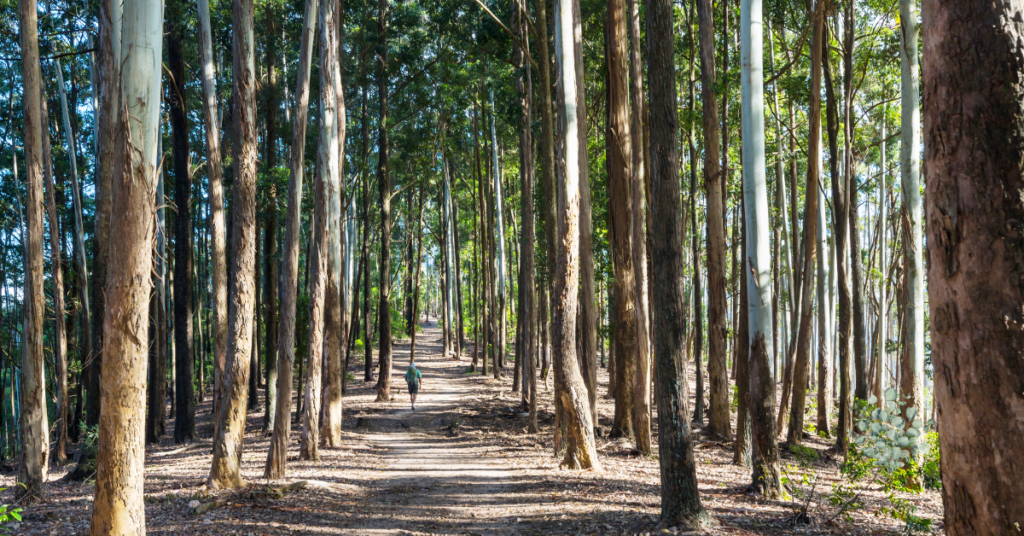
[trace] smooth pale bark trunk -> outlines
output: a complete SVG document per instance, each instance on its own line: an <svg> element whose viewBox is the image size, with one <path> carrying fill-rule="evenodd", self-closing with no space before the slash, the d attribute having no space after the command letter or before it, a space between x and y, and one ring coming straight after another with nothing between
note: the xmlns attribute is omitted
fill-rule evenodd
<svg viewBox="0 0 1024 536"><path fill-rule="evenodd" d="M904 265L906 272L906 306L904 312L905 339L900 358L900 391L909 406L915 406L920 413L925 410L924 387L925 316L924 309L924 279L922 227L923 210L920 188L921 165L919 148L921 144L918 60L918 30L916 2L912 0L900 0L900 18L901 38L900 47L901 69L901 148L900 152L901 188L904 233L903 246Z"/></svg>
<svg viewBox="0 0 1024 536"><path fill-rule="evenodd" d="M253 16L253 0L232 0L234 109L232 115L234 126L234 175L232 213L231 267L228 312L228 343L223 384L223 399L218 430L214 443L213 461L208 484L211 488L238 488L246 485L239 474L245 423L249 370L249 357L253 343L255 283L256 216L255 203L257 153Z"/></svg>
<svg viewBox="0 0 1024 536"><path fill-rule="evenodd" d="M331 82L333 86L333 126L331 146L337 155L332 169L328 165L330 174L326 192L328 237L326 254L328 271L326 305L324 363L323 415L320 435L325 447L332 448L339 447L341 442L342 410L342 351L345 345L344 290L342 267L342 253L345 246L342 204L345 197L343 175L345 123L345 109L340 67L339 50L342 12L338 4L333 19L323 21L334 26L330 45L335 52L325 66L332 71L331 76L321 75L321 83ZM326 34L326 26L322 26L322 32Z"/></svg>
<svg viewBox="0 0 1024 536"><path fill-rule="evenodd" d="M84 237L83 213L81 196L82 192L78 177L77 162L77 146L72 127L61 65L59 59L55 63L67 151L69 157L72 182L72 197L75 221L75 246L78 254L74 256L80 291L79 295L81 303L84 326L90 326L92 322L92 316L90 306L90 287ZM93 379L95 390L90 390L89 409L93 410L93 418L98 419L101 392L99 388L99 377ZM86 348L94 348L93 333L91 329L84 329ZM99 372L98 363L94 371ZM99 421L94 421L88 424L95 424Z"/></svg>
<svg viewBox="0 0 1024 536"><path fill-rule="evenodd" d="M876 341L876 355L872 361L873 365L869 373L872 379L871 386L871 392L882 405L881 379L883 362L887 353L886 349L887 335L886 328L888 324L889 304L889 298L887 294L887 278L883 277L879 279L878 299L879 307ZM888 208L886 203L887 193L886 179L888 174L886 158L887 154L885 141L886 133L885 125L883 121L881 152L881 171L878 181L878 202L877 206L878 220L879 267L880 273L885 273L887 265L886 250L888 245L886 220Z"/></svg>
<svg viewBox="0 0 1024 536"><path fill-rule="evenodd" d="M279 321L277 395L273 432L264 473L265 478L274 479L284 478L286 472L287 450L291 425L291 400L295 355L296 303L298 287L299 253L301 238L301 204L304 173L304 159L308 110L310 72L317 26L317 0L306 0L300 46L292 130L293 136L291 147L288 204L285 223L285 242L282 261L283 272L281 280L281 305Z"/></svg>
<svg viewBox="0 0 1024 536"><path fill-rule="evenodd" d="M753 448L752 465L752 487L768 498L778 498L781 494L779 454L775 416L774 382L771 374L773 321L770 303L772 293L771 250L769 235L770 217L765 170L765 141L763 84L762 5L761 0L741 0L741 83L743 182L745 230L744 236L743 275L746 286L747 309L737 312L748 316L748 340L738 342L749 345L747 372L749 385L748 400ZM781 164L776 167L776 180L782 183Z"/></svg>
<svg viewBox="0 0 1024 536"><path fill-rule="evenodd" d="M726 319L725 258L726 253L723 197L724 177L720 164L720 145L718 107L715 94L716 87L714 28L711 0L698 0L697 7L700 35L700 55L701 59L704 145L704 170L707 211L708 328L709 347L708 370L710 389L710 408L709 431L726 438L731 437L731 431L726 354Z"/></svg>
<svg viewBox="0 0 1024 536"><path fill-rule="evenodd" d="M172 135L172 169L174 177L174 202L176 209L174 221L174 317L176 386L175 384L176 410L174 433L175 444L188 443L196 439L196 399L194 389L195 363L193 329L194 304L193 223L192 178L189 167L189 154L188 125L184 99L185 91L184 81L185 65L183 54L184 29L180 21L184 15L183 0L171 1L167 19L167 62L169 77L168 105Z"/></svg>
<svg viewBox="0 0 1024 536"><path fill-rule="evenodd" d="M20 0L19 15L23 92L23 133L26 175L26 200L27 224L22 225L24 268L23 324L20 387L20 445L16 497L30 501L42 498L48 467L49 442L45 396L43 321L45 309L43 262L43 216L45 209L43 194L43 132L41 100L42 79L39 58L37 7L35 0ZM142 370L145 371L145 351L142 355ZM80 250L79 257L84 257L84 250ZM144 403L139 406L144 410Z"/></svg>
<svg viewBox="0 0 1024 536"><path fill-rule="evenodd" d="M68 421L71 415L68 405L68 367L66 317L63 277L63 266L60 247L60 228L57 216L53 176L51 148L48 129L49 119L45 88L40 84L40 95L42 155L46 213L50 231L50 248L51 274L53 289L54 329L54 338L52 345L56 383L56 430L57 440L53 456L55 464L60 465L67 461Z"/></svg>
<svg viewBox="0 0 1024 536"><path fill-rule="evenodd" d="M683 266L685 252L683 224L680 212L677 93L675 81L673 3L669 0L652 0L647 3L646 19L650 100L650 167L651 187L653 279L652 308L658 386L656 390L659 420L659 462L661 470L661 518L664 526L688 526L696 528L713 525L713 521L704 509L699 498L695 461L688 422L687 399L685 297Z"/></svg>
<svg viewBox="0 0 1024 536"><path fill-rule="evenodd" d="M391 262L390 258L391 230L391 200L392 190L389 161L389 131L387 124L389 109L389 99L387 38L390 0L378 0L378 38L380 65L377 78L379 103L378 162L377 170L379 199L381 210L381 220L380 277L378 314L379 334L379 373L377 385L377 402L390 401L392 353L390 302L390 284Z"/></svg>
<svg viewBox="0 0 1024 536"><path fill-rule="evenodd" d="M952 536L1019 533L1024 514L1024 406L1020 403L1024 372L1020 357L1022 315L1020 305L1024 299L1021 275L1024 251L1018 224L1024 211L1024 202L1019 195L1022 174L1020 166L1024 151L1020 138L1024 117L1024 93L1019 83L1024 67L1019 36L1024 32L1024 8L1017 2L946 1L930 0L923 7L924 48L923 55L924 151L926 178L930 320L942 470L945 530Z"/></svg>
<svg viewBox="0 0 1024 536"><path fill-rule="evenodd" d="M736 395L735 400L737 405L736 432L734 443L733 463L747 469L751 469L751 421L749 407L749 383L748 367L750 347L743 342L749 340L748 289L747 277L740 271L738 306L734 311L737 317L735 337L735 350L734 377L736 384ZM741 227L740 238L740 259L748 259L746 239L747 228L744 216L737 214L738 223ZM744 212L742 196L744 185L741 185L741 197L740 210ZM746 260L740 260L748 267ZM761 173L763 178L763 166Z"/></svg>
<svg viewBox="0 0 1024 536"><path fill-rule="evenodd" d="M503 367L506 351L507 286L504 215L504 203L502 191L501 176L494 111L493 87L490 91L491 109L491 140L493 165L492 182L494 203L493 208L495 223L495 232L496 254L494 265L496 276L496 309L498 317L496 324L496 371ZM455 264L454 256L458 253L453 248L453 257L452 264ZM453 290L459 282L455 281L452 286Z"/></svg>
<svg viewBox="0 0 1024 536"><path fill-rule="evenodd" d="M123 4L125 23L121 40L125 54L120 59L122 112L117 114L117 133L111 196L110 234L117 238L118 247L110 248L109 271L104 291L106 298L104 325L105 350L110 358L104 361L99 441L97 455L96 488L90 533L94 536L118 535L133 536L145 533L145 512L143 499L145 386L147 373L148 313L151 285L154 205L157 165L157 141L159 126L163 6L161 1L125 0Z"/></svg>
<svg viewBox="0 0 1024 536"><path fill-rule="evenodd" d="M818 187L821 146L821 65L823 48L823 14L816 9L812 9L811 65L810 122L808 150L808 166L805 192L806 200L804 219L802 274L803 278L800 303L801 311L796 342L796 355L793 363L792 394L789 428L787 438L788 442L798 444L802 442L807 385L810 365L810 342L813 318L812 295L818 221L819 201Z"/></svg>
<svg viewBox="0 0 1024 536"><path fill-rule="evenodd" d="M219 415L223 396L222 390L227 342L227 292L226 229L224 209L223 176L220 146L220 123L216 85L209 10L209 0L197 0L199 17L202 94L206 146L209 207L209 225L211 253L209 269L212 274L212 323L214 355L214 382L213 415ZM219 419L214 418L214 426L219 426Z"/></svg>
<svg viewBox="0 0 1024 536"><path fill-rule="evenodd" d="M556 395L560 398L566 430L566 449L561 465L575 469L601 469L597 456L592 419L586 385L580 372L576 349L576 328L579 286L579 160L577 151L565 150L564 174L557 187L558 248L555 274L553 337ZM572 21L572 0L558 0L556 23L560 30L556 42L556 53L561 70L559 80L561 104L565 111L561 131L566 141L578 140L577 99Z"/></svg>
<svg viewBox="0 0 1024 536"><path fill-rule="evenodd" d="M645 230L646 214L646 183L644 117L645 101L643 86L642 60L640 53L640 30L638 0L629 0L628 6L630 49L630 87L632 154L633 238L632 256L635 274L637 326L638 334L638 355L635 380L636 384L632 418L637 449L644 455L650 454L652 449L651 428L651 331L649 315L647 234Z"/></svg>
<svg viewBox="0 0 1024 536"><path fill-rule="evenodd" d="M628 74L627 25L625 0L608 0L606 26L607 30L608 114L606 141L606 159L608 172L609 210L609 231L614 274L613 288L614 292L615 364L615 410L611 437L634 437L634 421L632 417L636 390L636 367L639 351L637 305L633 248L633 191L632 171L633 163L628 101Z"/></svg>

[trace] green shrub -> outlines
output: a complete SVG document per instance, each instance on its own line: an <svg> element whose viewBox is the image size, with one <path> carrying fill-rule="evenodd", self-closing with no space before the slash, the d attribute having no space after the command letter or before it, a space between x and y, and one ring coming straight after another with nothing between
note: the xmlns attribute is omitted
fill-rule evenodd
<svg viewBox="0 0 1024 536"><path fill-rule="evenodd" d="M13 508L8 504L2 504L0 507L0 532L8 534L10 533L10 529L7 525L13 521L19 522L22 520L21 513L24 509L20 508ZM6 491L9 488L0 488L0 492ZM19 483L20 486L27 487L23 484Z"/></svg>
<svg viewBox="0 0 1024 536"><path fill-rule="evenodd" d="M925 443L927 446L923 453L921 465L921 472L923 479L923 484L925 488L933 490L940 490L942 486L940 468L940 459L939 440L937 432L929 432L925 434Z"/></svg>

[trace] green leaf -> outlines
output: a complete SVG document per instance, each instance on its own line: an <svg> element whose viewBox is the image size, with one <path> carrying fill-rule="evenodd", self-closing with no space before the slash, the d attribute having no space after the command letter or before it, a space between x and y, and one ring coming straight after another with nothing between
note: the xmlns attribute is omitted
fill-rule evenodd
<svg viewBox="0 0 1024 536"><path fill-rule="evenodd" d="M886 403L886 408L890 414L895 413L898 411L898 407L896 403L892 401Z"/></svg>
<svg viewBox="0 0 1024 536"><path fill-rule="evenodd" d="M913 407L909 407L906 411L906 416L908 420L913 420L914 418L917 414L917 408Z"/></svg>
<svg viewBox="0 0 1024 536"><path fill-rule="evenodd" d="M893 416L890 420L890 422L893 426L897 428L901 428L904 424L904 419L898 416Z"/></svg>
<svg viewBox="0 0 1024 536"><path fill-rule="evenodd" d="M877 404L878 400L876 396L875 395L871 395L868 400L868 404L872 405Z"/></svg>
<svg viewBox="0 0 1024 536"><path fill-rule="evenodd" d="M10 512L11 517L19 521L22 521L22 518L19 512L19 510L15 510Z"/></svg>
<svg viewBox="0 0 1024 536"><path fill-rule="evenodd" d="M906 432L906 435L911 438L916 438L920 436L921 435L920 431L916 428L911 427L913 428L908 428Z"/></svg>
<svg viewBox="0 0 1024 536"><path fill-rule="evenodd" d="M896 390L890 387L891 388L887 388L884 394L885 401L892 402L897 399L897 394Z"/></svg>
<svg viewBox="0 0 1024 536"><path fill-rule="evenodd" d="M914 428L921 429L924 427L922 422L920 418L913 420L912 425Z"/></svg>

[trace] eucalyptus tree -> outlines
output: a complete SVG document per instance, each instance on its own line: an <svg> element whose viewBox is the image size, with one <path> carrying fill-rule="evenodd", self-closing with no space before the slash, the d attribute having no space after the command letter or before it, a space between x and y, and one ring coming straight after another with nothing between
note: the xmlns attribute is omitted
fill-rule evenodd
<svg viewBox="0 0 1024 536"><path fill-rule="evenodd" d="M646 15L650 109L649 113L651 158L652 239L653 277L652 308L658 386L656 390L659 419L659 462L661 469L661 522L667 526L699 528L712 525L713 521L703 507L698 492L696 466L688 422L685 324L683 320L686 302L683 280L684 244L682 219L680 214L679 141L674 40L674 7L671 0L649 0Z"/></svg>
<svg viewBox="0 0 1024 536"><path fill-rule="evenodd" d="M925 348L924 277L922 229L923 207L920 192L921 173L920 150L921 145L918 58L918 18L915 0L900 0L901 109L901 142L900 151L901 191L905 221L904 226L903 253L906 272L906 301L904 315L906 330L905 340L900 357L900 392L909 399L907 403L923 410L925 404L924 391L924 356Z"/></svg>
<svg viewBox="0 0 1024 536"><path fill-rule="evenodd" d="M234 173L232 215L231 271L229 276L228 343L223 384L223 401L213 448L213 459L208 484L212 488L239 488L245 485L240 473L249 375L249 356L254 343L253 336L255 285L256 214L255 199L257 147L256 140L255 72L252 0L232 0L233 83L234 87L233 108Z"/></svg>
<svg viewBox="0 0 1024 536"><path fill-rule="evenodd" d="M91 535L134 535L146 533L143 493L145 452L143 431L148 341L148 305L150 300L156 184L162 45L163 4L161 0L125 0L123 4L124 24L120 38L122 56L118 60L121 78L119 107L102 111L117 114L111 124L117 127L111 195L110 234L117 237L119 247L109 249L109 270L104 291L106 298L104 338L108 359L104 359L102 375L103 411L100 417L96 475L96 493L93 505Z"/></svg>
<svg viewBox="0 0 1024 536"><path fill-rule="evenodd" d="M310 74L317 23L317 0L306 0L301 33L293 117L288 200L285 224L285 242L282 262L281 303L279 326L276 402L272 436L266 462L264 476L271 479L283 478L286 472L287 452L291 427L291 400L295 354L296 305L298 289L299 252L301 239L302 190L304 175L306 134L310 85Z"/></svg>
<svg viewBox="0 0 1024 536"><path fill-rule="evenodd" d="M192 176L189 164L189 127L185 99L185 63L182 50L185 37L185 0L169 0L166 20L168 68L167 100L169 105L172 136L175 216L174 221L174 318L176 383L175 387L176 407L174 437L175 443L187 443L196 439L193 318L194 314L193 283L194 274Z"/></svg>
<svg viewBox="0 0 1024 536"><path fill-rule="evenodd" d="M704 172L706 196L708 300L708 333L709 345L708 372L710 388L710 406L709 431L724 437L731 437L731 427L729 413L728 373L726 365L726 320L725 257L726 253L723 192L725 185L724 174L720 166L720 143L718 110L715 94L717 79L715 64L714 22L711 0L696 0L700 33L700 54L704 142Z"/></svg>
<svg viewBox="0 0 1024 536"><path fill-rule="evenodd" d="M819 0L811 10L811 41L810 106L808 117L810 124L808 140L806 185L805 189L806 203L804 214L803 255L801 272L804 280L801 286L800 315L796 345L796 356L793 364L792 393L789 428L787 438L788 442L799 444L803 439L804 408L810 364L810 342L813 318L812 295L818 223L819 199L818 189L821 157L821 69L824 50L824 10L818 9L819 3L825 0Z"/></svg>
<svg viewBox="0 0 1024 536"><path fill-rule="evenodd" d="M639 358L639 330L633 249L634 232L632 167L634 162L632 155L634 150L629 119L627 65L627 28L625 0L608 0L606 11L607 48L606 52L608 104L607 131L605 137L609 200L609 231L614 272L614 307L616 378L615 410L611 436L634 437L634 426L632 412L636 394L636 371Z"/></svg>
<svg viewBox="0 0 1024 536"><path fill-rule="evenodd" d="M564 174L557 186L557 226L558 242L553 303L553 338L556 396L560 398L566 432L566 447L562 465L580 469L600 469L594 438L594 430L586 387L579 368L576 350L576 331L579 283L579 160L577 151L567 150L564 154ZM579 139L576 104L576 84L572 21L572 0L558 0L555 22L557 26L556 55L560 68L559 86L564 114L561 131L566 141Z"/></svg>
<svg viewBox="0 0 1024 536"><path fill-rule="evenodd" d="M42 83L39 58L37 6L35 0L25 0L19 3L19 18L23 91L22 100L26 179L27 233L24 237L24 259L23 338L22 342L20 406L20 458L18 468L16 496L30 500L42 498L44 482L46 478L49 447L47 417L45 397L43 322L45 307L43 264L43 159L41 91Z"/></svg>
<svg viewBox="0 0 1024 536"><path fill-rule="evenodd" d="M945 530L952 536L975 534L1014 534L1024 516L1024 465L1019 462L1024 451L1024 407L1019 403L1024 376L1018 349L1022 341L1020 302L1024 301L1024 292L1019 275L1024 256L1018 224L1024 201L1019 195L1024 147L1020 134L1024 119L1024 97L1019 81L1024 70L1018 37L1024 30L1024 10L1018 2L928 0L923 7L924 32L923 103L929 269L929 297L932 352L935 368L935 392L939 415Z"/></svg>
<svg viewBox="0 0 1024 536"><path fill-rule="evenodd" d="M392 191L389 162L389 143L388 120L389 104L388 35L390 0L378 0L377 25L378 40L376 53L380 61L377 76L377 86L379 103L377 173L379 200L381 208L380 241L380 276L378 313L379 335L379 373L377 385L377 402L390 401L392 353L390 302L391 245L391 227L392 223L391 204Z"/></svg>
<svg viewBox="0 0 1024 536"><path fill-rule="evenodd" d="M45 87L40 83L41 124L44 131L42 138L42 157L44 184L46 213L50 231L50 258L52 269L54 324L52 347L54 358L54 371L56 382L56 409L55 422L57 438L53 457L58 466L67 460L68 422L72 415L68 405L68 368L66 314L61 256L61 243L55 197L50 139L46 129L49 122L49 118Z"/></svg>
<svg viewBox="0 0 1024 536"><path fill-rule="evenodd" d="M223 396L222 389L227 341L227 284L225 239L226 235L220 142L220 122L216 89L217 83L214 67L214 55L212 45L209 0L197 0L198 8L203 114L205 125L205 132L209 205L210 259L209 269L212 273L212 299L214 355L214 378L213 415L219 415ZM219 426L219 419L214 419L214 425Z"/></svg>

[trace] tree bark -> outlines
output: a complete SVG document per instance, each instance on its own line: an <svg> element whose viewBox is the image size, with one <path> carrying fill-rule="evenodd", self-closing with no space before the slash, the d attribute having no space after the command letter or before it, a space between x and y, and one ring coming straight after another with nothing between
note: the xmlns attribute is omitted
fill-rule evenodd
<svg viewBox="0 0 1024 536"><path fill-rule="evenodd" d="M578 152L571 150L570 141L579 139L575 102L577 97L576 76L569 76L575 72L572 14L572 0L558 0L556 23L561 31L555 47L561 69L559 83L565 112L561 131L566 141L565 172L557 187L557 238L559 243L556 265L553 335L556 393L560 398L566 430L566 448L562 465L570 468L600 470L594 438L594 431L586 386L580 371L576 353L576 327L579 292L579 163Z"/></svg>
<svg viewBox="0 0 1024 536"><path fill-rule="evenodd" d="M226 235L220 140L220 123L214 66L209 9L209 0L197 0L199 13L201 76L207 159L207 169L209 204L209 227L211 238L211 255L209 268L212 273L212 324L214 347L214 382L213 415L219 415L223 397L222 389L227 341L227 286ZM218 426L220 419L214 418L214 427Z"/></svg>
<svg viewBox="0 0 1024 536"><path fill-rule="evenodd" d="M607 37L607 65L608 117L606 139L606 158L608 174L609 216L609 232L614 273L615 381L615 412L610 437L634 437L634 421L632 417L636 391L636 370L639 357L639 333L633 248L634 233L632 168L633 164L631 127L629 119L627 28L625 0L608 0L606 25Z"/></svg>
<svg viewBox="0 0 1024 536"><path fill-rule="evenodd" d="M942 470L945 528L951 536L974 534L1014 534L1024 518L1024 443L1024 408L1020 404L1024 373L1018 350L1022 341L1020 304L1024 299L1020 275L1024 249L1017 223L1024 215L1024 202L1016 193L1021 186L1022 128L1024 97L1019 82L1024 65L1019 36L1024 30L1020 3L930 0L923 5L924 50L923 83L924 152L926 177L930 320Z"/></svg>
<svg viewBox="0 0 1024 536"><path fill-rule="evenodd" d="M282 263L283 267L281 297L281 312L279 323L276 402L272 436L264 473L266 479L279 479L285 476L289 435L291 426L291 400L295 354L295 327L301 223L301 205L304 174L304 161L310 81L310 72L317 25L317 0L306 0L304 11L293 115L288 202L285 225L285 242Z"/></svg>
<svg viewBox="0 0 1024 536"><path fill-rule="evenodd" d="M390 401L392 353L390 305L390 286L391 204L391 196L392 192L389 163L389 140L387 123L389 110L388 59L388 43L387 38L390 0L378 0L378 48L377 53L381 60L377 78L379 103L378 163L377 167L379 199L381 207L381 230L379 304L378 309L379 337L379 373L377 385L377 402Z"/></svg>
<svg viewBox="0 0 1024 536"><path fill-rule="evenodd" d="M658 388L657 395L659 422L659 456L661 471L661 522L667 526L690 526L696 528L710 526L713 522L704 509L699 498L694 455L688 426L686 355L684 311L686 304L683 276L684 243L680 207L677 94L675 80L673 6L671 0L651 0L647 5L646 21L649 58L651 187L653 279L652 308Z"/></svg>
<svg viewBox="0 0 1024 536"><path fill-rule="evenodd" d="M239 474L246 413L245 408L249 374L248 359L253 344L255 249L256 221L255 198L256 168L255 81L252 0L232 0L234 109L233 113L235 154L232 212L231 268L229 296L227 357L223 382L223 400L218 431L214 444L213 460L208 485L212 488L238 488L246 485Z"/></svg>
<svg viewBox="0 0 1024 536"><path fill-rule="evenodd" d="M810 355L810 341L813 316L812 297L817 229L818 223L819 200L818 189L821 142L821 67L823 48L823 12L812 8L811 69L811 84L809 120L810 124L808 143L808 164L805 193L806 199L803 240L804 252L801 271L803 275L799 330L796 344L797 348L793 368L792 391L792 401L787 439L789 443L800 444L803 438L803 426Z"/></svg>
<svg viewBox="0 0 1024 536"><path fill-rule="evenodd" d="M321 84L331 82L333 86L333 108L334 119L332 148L336 155L332 165L326 192L328 239L326 250L328 271L325 308L325 326L323 410L321 426L321 439L327 448L339 448L341 441L342 411L342 350L345 346L344 287L342 268L342 254L345 244L343 230L345 226L342 205L345 196L343 176L345 123L345 109L339 58L342 12L339 0L334 0L336 4L333 19L323 21L336 27L331 34L331 48L334 53L320 61L330 59L330 63L325 63L324 67L331 71L330 76L321 73ZM327 35L326 26L322 26L322 32Z"/></svg>
<svg viewBox="0 0 1024 536"><path fill-rule="evenodd" d="M123 4L125 24L121 38L126 53L118 60L122 77L119 112L114 121L116 132L111 199L110 233L117 238L119 247L110 248L109 271L104 292L107 298L104 319L104 338L107 355L102 373L103 410L100 420L100 438L97 455L96 490L90 534L95 535L137 535L145 532L145 517L143 497L145 388L148 339L148 308L151 286L154 203L157 166L157 140L159 129L160 77L163 11L159 2L144 0L126 0Z"/></svg>
<svg viewBox="0 0 1024 536"><path fill-rule="evenodd" d="M710 390L710 409L709 428L710 432L727 438L731 436L726 359L726 324L725 257L726 252L723 197L724 178L720 165L720 146L718 109L715 97L716 74L714 54L715 48L713 14L711 0L698 0L697 9L699 22L704 136L704 171L707 206L706 220L707 227L708 313L709 350L708 367Z"/></svg>
<svg viewBox="0 0 1024 536"><path fill-rule="evenodd" d="M900 391L909 406L916 407L920 413L925 410L924 385L924 355L925 347L924 280L922 227L923 211L920 189L921 162L919 149L921 145L918 61L918 34L916 1L912 0L900 0L901 108L901 148L900 157L902 209L905 221L910 220L903 239L903 257L906 281L906 305L904 312L905 341L900 356Z"/></svg>
<svg viewBox="0 0 1024 536"><path fill-rule="evenodd" d="M59 466L67 461L68 421L71 416L68 405L68 368L66 314L60 242L60 228L57 216L50 141L48 128L49 119L45 88L40 84L40 94L42 158L45 196L45 208L50 230L50 248L51 274L53 287L54 335L52 346L54 357L54 373L56 377L56 411L55 422L57 439L53 456L54 462Z"/></svg>
<svg viewBox="0 0 1024 536"><path fill-rule="evenodd" d="M167 94L172 134L172 155L174 179L175 230L174 253L174 290L176 298L174 304L176 389L176 414L173 440L178 444L192 442L196 438L193 347L193 254L192 200L191 195L192 185L189 163L188 121L185 108L184 89L185 65L182 50L184 6L182 0L171 0L166 20L167 26L168 83Z"/></svg>
<svg viewBox="0 0 1024 536"><path fill-rule="evenodd" d="M43 197L43 132L41 99L42 83L39 59L37 7L35 0L20 0L19 15L23 92L22 97L26 184L27 235L24 239L24 268L23 327L20 398L20 436L18 474L15 496L30 501L42 498L44 483L46 479L49 445L45 395L43 321L45 310L43 263L43 216L45 209Z"/></svg>

